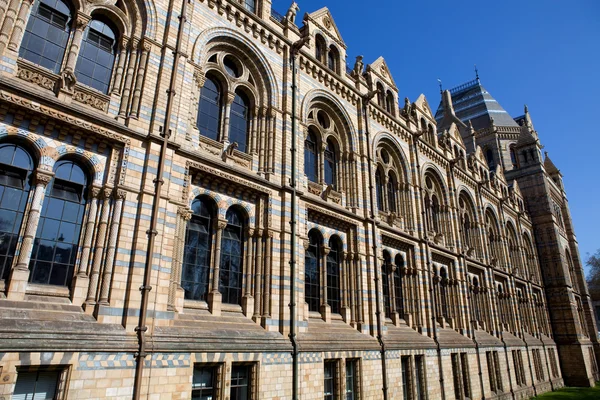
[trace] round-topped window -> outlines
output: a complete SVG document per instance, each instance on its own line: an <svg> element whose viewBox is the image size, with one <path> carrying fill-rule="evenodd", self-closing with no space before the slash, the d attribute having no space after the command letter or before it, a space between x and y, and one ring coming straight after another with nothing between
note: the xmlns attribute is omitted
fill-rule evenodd
<svg viewBox="0 0 600 400"><path fill-rule="evenodd" d="M330 125L329 117L327 116L325 112L321 111L320 110L317 114L317 120L320 126L325 129L328 129Z"/></svg>
<svg viewBox="0 0 600 400"><path fill-rule="evenodd" d="M238 62L233 56L227 55L223 60L223 64L228 74L235 78L239 78L241 75L241 68Z"/></svg>

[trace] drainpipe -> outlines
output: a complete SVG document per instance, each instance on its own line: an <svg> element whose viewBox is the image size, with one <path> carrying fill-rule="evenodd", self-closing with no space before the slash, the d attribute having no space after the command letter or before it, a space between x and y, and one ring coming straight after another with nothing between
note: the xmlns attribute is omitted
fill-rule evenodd
<svg viewBox="0 0 600 400"><path fill-rule="evenodd" d="M430 299L432 306L432 325L433 339L436 345L438 360L439 379L442 398L442 400L446 399L444 383L444 378L441 349L438 338L436 318L438 314L437 307L437 303L434 298L435 296L433 282L433 278L431 273L432 269L429 244L427 234L427 221L426 211L423 206L421 211L422 217L422 228L425 233L421 239L421 243L425 243L426 269L426 273L428 277L429 285ZM413 145L416 163L416 176L419 181L419 200L423 199L423 188L420 179L421 174L420 165L418 154L418 138L422 136L425 132L421 130L413 134Z"/></svg>
<svg viewBox="0 0 600 400"><path fill-rule="evenodd" d="M139 348L136 354L136 368L134 382L133 399L136 400L140 399L141 391L141 385L145 360L147 355L146 350L146 332L147 330L146 321L149 297L149 292L153 289L150 285L152 266L152 257L155 244L155 240L158 233L157 226L159 207L159 202L162 194L163 176L168 141L171 135L170 124L177 72L177 68L179 64L179 59L181 55L181 46L187 7L188 0L182 0L181 12L178 18L180 19L175 48L173 55L173 63L169 86L167 93L166 113L163 127L161 133L162 140L160 153L158 163L157 175L154 181L155 185L155 189L150 227L147 233L149 238L148 242L143 283L140 287L141 295L141 302L139 318L139 323L135 330L137 334L139 343ZM163 50L162 59L163 63L165 56L165 50ZM172 0L169 9L172 9L173 1ZM151 139L148 140L150 145Z"/></svg>
<svg viewBox="0 0 600 400"><path fill-rule="evenodd" d="M367 147L367 155L369 183L370 211L371 214L369 220L372 228L374 277L375 285L376 314L377 332L377 339L380 345L381 351L383 387L382 388L384 400L388 400L388 394L386 356L385 343L383 339L380 300L379 276L380 272L378 268L377 258L378 254L377 245L377 232L375 220L375 210L374 189L373 180L371 142L369 132L369 124L368 105L371 100L378 92L378 90L374 90L362 96L362 107L365 123L365 132Z"/></svg>
<svg viewBox="0 0 600 400"><path fill-rule="evenodd" d="M296 329L296 256L297 224L297 167L296 106L297 87L296 84L296 58L301 48L309 42L310 38L307 34L290 46L290 57L292 72L292 98L291 131L291 176L290 185L292 189L291 200L291 219L290 223L291 227L290 266L290 277L291 283L290 288L290 329L289 336L292 346L293 379L292 394L292 400L298 400L298 378L299 374L298 363L298 347Z"/></svg>

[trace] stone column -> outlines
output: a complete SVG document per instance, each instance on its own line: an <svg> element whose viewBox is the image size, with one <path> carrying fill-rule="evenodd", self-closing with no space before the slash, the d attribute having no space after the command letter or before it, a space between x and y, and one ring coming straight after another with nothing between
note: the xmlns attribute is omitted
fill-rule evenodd
<svg viewBox="0 0 600 400"><path fill-rule="evenodd" d="M177 213L177 226L175 234L174 253L169 290L168 299L168 309L172 311L178 311L182 309L183 305L183 296L178 296L178 292L181 291L181 275L184 252L185 244L185 238L187 225L192 215L191 210L186 207L179 207Z"/></svg>
<svg viewBox="0 0 600 400"><path fill-rule="evenodd" d="M92 246L92 242L94 237L97 214L98 206L98 199L101 192L101 188L95 186L90 189L91 197L89 210L85 226L85 231L83 239L83 244L77 272L73 284L73 294L72 303L78 305L85 301L89 282L87 269Z"/></svg>
<svg viewBox="0 0 600 400"><path fill-rule="evenodd" d="M112 192L112 188L105 188L103 192L103 201L100 220L98 225L94 255L90 268L90 279L87 296L85 303L86 307L86 311L91 311L96 302L99 278L106 240L107 232L107 228L110 212L110 200Z"/></svg>
<svg viewBox="0 0 600 400"><path fill-rule="evenodd" d="M62 79L59 82L59 92L64 95L65 93L71 94L73 90L76 80L74 73L83 37L83 33L89 22L91 17L78 12L76 19L75 28L70 46L68 51L67 60L63 69L60 74Z"/></svg>
<svg viewBox="0 0 600 400"><path fill-rule="evenodd" d="M321 143L321 148L318 156L319 158L320 177L319 181L322 185L325 184L325 155L326 145L325 143Z"/></svg>
<svg viewBox="0 0 600 400"><path fill-rule="evenodd" d="M258 110L258 120L259 124L258 131L258 136L256 139L256 151L258 154L258 172L261 173L264 171L265 155L265 150L264 137L265 139L267 129L266 124L266 107L260 107Z"/></svg>
<svg viewBox="0 0 600 400"><path fill-rule="evenodd" d="M22 37L25 27L26 21L30 13L33 0L23 0L16 20L14 26L13 31L8 44L8 48L12 51L18 51L19 46L21 42Z"/></svg>
<svg viewBox="0 0 600 400"><path fill-rule="evenodd" d="M212 280L212 288L208 296L208 303L211 313L216 316L221 316L221 304L222 296L219 290L220 261L221 255L221 246L223 230L227 227L227 220L219 218L216 223L216 240L215 251L214 266Z"/></svg>
<svg viewBox="0 0 600 400"><path fill-rule="evenodd" d="M259 303L257 296L253 296L252 293L253 267L254 267L253 258L254 237L255 231L253 228L247 227L245 231L246 243L246 259L244 267L245 273L245 291L242 300L242 308L246 316L249 316L256 312L257 303ZM259 238L257 245L259 248L261 244ZM256 281L253 288L256 290Z"/></svg>
<svg viewBox="0 0 600 400"><path fill-rule="evenodd" d="M114 194L115 199L114 203L110 230L108 238L108 244L106 253L105 264L100 294L99 304L104 305L109 305L108 301L116 252L116 247L120 225L121 216L123 204L126 197L126 191L122 190L116 190Z"/></svg>
<svg viewBox="0 0 600 400"><path fill-rule="evenodd" d="M129 39L126 35L121 38L119 58L117 63L117 67L115 73L114 80L113 78L112 94L117 94L121 93L122 87L123 74L127 57L127 44L129 41Z"/></svg>
<svg viewBox="0 0 600 400"><path fill-rule="evenodd" d="M150 44L146 39L142 43L142 50L136 78L135 83L135 88L133 94L130 116L133 118L138 118L139 114L139 109L141 96L145 73L148 58L151 48Z"/></svg>
<svg viewBox="0 0 600 400"><path fill-rule="evenodd" d="M267 133L268 143L268 156L267 169L266 167L268 173L274 173L274 151L275 153L274 145L274 141L276 130L276 113L274 109L270 107L269 112L269 121Z"/></svg>
<svg viewBox="0 0 600 400"><path fill-rule="evenodd" d="M331 249L327 246L323 246L322 253L321 274L322 290L320 311L323 319L326 323L331 321L331 308L327 301L328 301L327 294L327 257Z"/></svg>
<svg viewBox="0 0 600 400"><path fill-rule="evenodd" d="M271 272L272 264L271 266L272 255L273 231L267 230L265 257L264 258L264 273L263 308L263 318L268 318L271 316L270 309L271 309L270 304Z"/></svg>
<svg viewBox="0 0 600 400"><path fill-rule="evenodd" d="M2 55L7 44L9 40L10 35L19 7L20 0L11 0L6 11L4 21L0 29L0 56Z"/></svg>
<svg viewBox="0 0 600 400"><path fill-rule="evenodd" d="M139 39L135 38L130 39L129 47L130 53L129 62L125 78L125 82L123 86L120 108L119 109L119 118L125 118L127 113L127 109L129 102L133 77L135 71L135 67L137 63L137 50L139 42Z"/></svg>
<svg viewBox="0 0 600 400"><path fill-rule="evenodd" d="M24 230L22 242L20 247L16 265L12 270L8 285L7 296L8 300L23 300L24 298L30 272L29 267L34 241L38 226L46 188L53 178L54 174L41 170L35 172L35 187L33 191L33 196L30 209L27 218L27 223Z"/></svg>
<svg viewBox="0 0 600 400"><path fill-rule="evenodd" d="M220 141L225 143L229 143L229 138L230 118L231 106L235 98L235 93L231 92L227 93L225 108L224 112L223 127L222 136Z"/></svg>
<svg viewBox="0 0 600 400"><path fill-rule="evenodd" d="M351 323L351 310L348 304L348 298L349 292L348 288L349 272L346 266L348 257L348 253L344 250L340 255L340 272L341 300L341 304L340 311L344 321L347 323Z"/></svg>

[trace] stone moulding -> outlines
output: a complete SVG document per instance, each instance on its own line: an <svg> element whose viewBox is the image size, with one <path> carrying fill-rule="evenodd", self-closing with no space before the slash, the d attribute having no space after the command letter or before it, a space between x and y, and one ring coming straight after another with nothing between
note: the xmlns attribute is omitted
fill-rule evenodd
<svg viewBox="0 0 600 400"><path fill-rule="evenodd" d="M73 96L73 100L84 104L92 107L98 110L105 112L108 110L108 106L110 101L109 97L93 90L77 85L75 88Z"/></svg>
<svg viewBox="0 0 600 400"><path fill-rule="evenodd" d="M98 125L87 122L82 119L74 117L52 108L42 105L39 103L5 90L0 90L0 99L16 105L42 114L55 119L68 123L97 134L105 138L124 144L129 145L130 143L130 139L126 137L98 126Z"/></svg>
<svg viewBox="0 0 600 400"><path fill-rule="evenodd" d="M17 62L17 77L25 81L45 89L52 91L59 79L59 76L20 59Z"/></svg>

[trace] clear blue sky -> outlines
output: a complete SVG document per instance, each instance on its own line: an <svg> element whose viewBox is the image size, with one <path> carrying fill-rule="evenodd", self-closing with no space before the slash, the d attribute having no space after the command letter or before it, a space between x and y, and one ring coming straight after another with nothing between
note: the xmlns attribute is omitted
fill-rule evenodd
<svg viewBox="0 0 600 400"><path fill-rule="evenodd" d="M563 175L582 258L600 248L600 133L597 128L600 110L600 0L555 1L551 0L456 1L396 0L365 1L361 0L297 0L300 10L296 21L300 25L303 15L327 6L347 46L348 62L352 67L356 55L363 55L365 64L371 63L380 56L384 56L400 92L400 100L407 96L413 102L421 92L425 94L433 108L437 108L440 99L437 78L442 80L446 89L474 79L474 63L478 67L482 84L513 117L523 114L523 105L527 104L542 143ZM273 7L283 15L292 1L273 0Z"/></svg>

